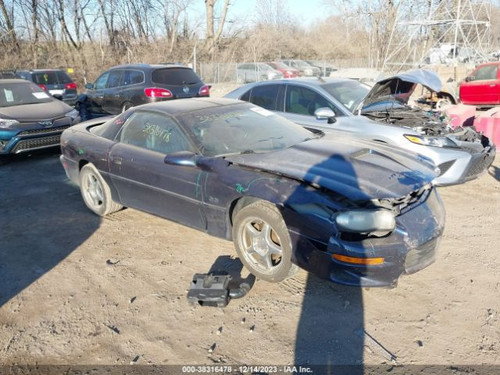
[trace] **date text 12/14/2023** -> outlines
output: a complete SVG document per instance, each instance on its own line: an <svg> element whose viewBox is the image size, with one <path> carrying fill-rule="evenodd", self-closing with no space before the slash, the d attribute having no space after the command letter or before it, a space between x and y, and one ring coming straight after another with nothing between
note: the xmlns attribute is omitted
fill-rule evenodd
<svg viewBox="0 0 500 375"><path fill-rule="evenodd" d="M240 365L236 366L224 365L194 365L190 366L182 366L182 374L194 373L192 374L201 373L222 373L229 374L236 373L240 374L255 373L265 373L270 374L274 373L278 374L285 373L291 373L295 374L300 373L309 374L313 374L313 370L309 367L305 366L296 366L292 365L278 366L271 365L271 366L258 365L254 366L250 365Z"/></svg>

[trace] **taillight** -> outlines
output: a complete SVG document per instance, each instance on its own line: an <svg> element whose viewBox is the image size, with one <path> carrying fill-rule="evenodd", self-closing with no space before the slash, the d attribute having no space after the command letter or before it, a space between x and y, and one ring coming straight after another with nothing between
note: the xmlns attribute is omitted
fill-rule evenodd
<svg viewBox="0 0 500 375"><path fill-rule="evenodd" d="M76 89L77 87L76 83L72 82L70 83L66 83L65 85L65 89Z"/></svg>
<svg viewBox="0 0 500 375"><path fill-rule="evenodd" d="M38 85L42 90L47 91L48 91L47 87L43 84L38 84Z"/></svg>
<svg viewBox="0 0 500 375"><path fill-rule="evenodd" d="M172 98L173 96L172 92L167 89L152 87L153 88L148 88L144 89L145 94L147 97L154 98Z"/></svg>
<svg viewBox="0 0 500 375"><path fill-rule="evenodd" d="M199 96L209 96L210 94L210 86L206 85L205 85L201 87L199 91Z"/></svg>

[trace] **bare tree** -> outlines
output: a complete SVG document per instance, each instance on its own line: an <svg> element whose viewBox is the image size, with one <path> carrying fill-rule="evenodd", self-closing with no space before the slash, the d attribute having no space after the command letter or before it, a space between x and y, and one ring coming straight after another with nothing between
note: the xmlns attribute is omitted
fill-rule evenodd
<svg viewBox="0 0 500 375"><path fill-rule="evenodd" d="M212 52L214 48L218 43L223 31L229 6L230 6L229 0L225 0L221 11L219 16L215 10L218 0L205 0L206 20L206 46L209 51ZM215 25L217 20L217 26Z"/></svg>
<svg viewBox="0 0 500 375"><path fill-rule="evenodd" d="M4 21L8 37L13 43L15 47L15 48L18 52L20 50L20 46L18 41L16 32L14 28L13 20L14 16L13 17L13 12L9 14L9 13L4 2L4 0L0 0L0 8Z"/></svg>

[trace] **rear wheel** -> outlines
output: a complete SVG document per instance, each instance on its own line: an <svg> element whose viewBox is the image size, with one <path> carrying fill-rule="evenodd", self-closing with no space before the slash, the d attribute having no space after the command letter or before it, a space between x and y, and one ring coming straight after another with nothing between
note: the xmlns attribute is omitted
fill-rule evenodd
<svg viewBox="0 0 500 375"><path fill-rule="evenodd" d="M93 164L90 163L83 166L80 172L80 188L83 199L87 207L99 216L105 216L116 211L120 210L123 206L117 203L112 200L111 192L109 187Z"/></svg>
<svg viewBox="0 0 500 375"><path fill-rule="evenodd" d="M241 209L235 216L233 230L233 239L236 251L242 262L252 274L261 279L271 282L279 282L294 274L299 268L291 262L292 251L292 247L289 233L281 214L277 208L269 202L261 201L257 201Z"/></svg>

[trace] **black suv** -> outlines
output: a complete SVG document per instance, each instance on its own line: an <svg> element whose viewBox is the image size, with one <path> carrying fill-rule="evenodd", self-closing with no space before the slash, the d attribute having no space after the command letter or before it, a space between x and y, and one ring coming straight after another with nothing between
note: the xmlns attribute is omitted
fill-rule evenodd
<svg viewBox="0 0 500 375"><path fill-rule="evenodd" d="M210 87L204 84L199 77L191 68L175 64L160 64L156 65L142 64L132 64L114 67L103 73L92 83L85 85L87 92L79 97L77 107L83 120L96 116L108 114L118 114L134 106L159 101L182 98L201 97L208 97Z"/></svg>
<svg viewBox="0 0 500 375"><path fill-rule="evenodd" d="M15 72L17 76L23 79L31 81L56 98L71 106L75 105L78 96L77 93L77 86L67 73L61 69L35 69L31 70L16 70Z"/></svg>

